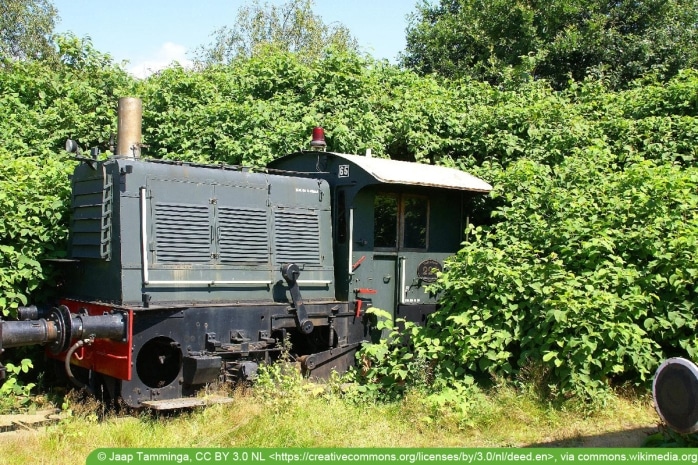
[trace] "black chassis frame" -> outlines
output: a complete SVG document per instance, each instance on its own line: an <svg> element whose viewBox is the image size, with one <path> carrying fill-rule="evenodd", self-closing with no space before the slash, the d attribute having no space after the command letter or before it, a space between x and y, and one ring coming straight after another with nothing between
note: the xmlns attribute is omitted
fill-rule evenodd
<svg viewBox="0 0 698 465"><path fill-rule="evenodd" d="M306 375L321 378L327 377L332 370L343 372L354 364L354 353L367 338L368 329L363 317L350 310L347 302L305 303L307 313L315 328L310 334L304 334L298 326L295 309L287 304L256 304L212 305L134 309L132 340L132 380L105 380L111 398L121 397L129 407L139 408L144 401L168 400L191 396L204 384L220 380L237 381L250 377L250 367L276 359L284 349L298 362Z"/></svg>

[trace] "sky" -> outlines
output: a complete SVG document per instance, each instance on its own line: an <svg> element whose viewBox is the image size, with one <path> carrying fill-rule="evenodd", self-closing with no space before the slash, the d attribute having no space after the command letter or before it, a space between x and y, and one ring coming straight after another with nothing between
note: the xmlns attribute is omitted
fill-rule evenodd
<svg viewBox="0 0 698 465"><path fill-rule="evenodd" d="M143 77L176 61L185 66L190 63L195 49L212 41L211 34L220 27L233 25L239 8L253 0L53 0L60 18L57 24L56 33L71 32L80 37L90 36L94 48L103 53L109 53L116 62L128 61L126 67L134 76ZM315 0L314 12L327 24L341 23L348 28L359 43L362 51L380 59L388 59L395 64L398 54L405 48L405 32L408 22L407 16L414 11L418 0ZM266 0L268 4L283 4L288 0Z"/></svg>

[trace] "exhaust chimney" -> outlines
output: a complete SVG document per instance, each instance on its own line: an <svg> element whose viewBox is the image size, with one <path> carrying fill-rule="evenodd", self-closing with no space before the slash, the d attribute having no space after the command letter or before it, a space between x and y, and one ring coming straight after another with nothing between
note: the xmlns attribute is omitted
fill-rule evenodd
<svg viewBox="0 0 698 465"><path fill-rule="evenodd" d="M138 98L129 97L119 98L118 107L117 138L117 145L115 155L133 158L141 158L142 134L142 101Z"/></svg>

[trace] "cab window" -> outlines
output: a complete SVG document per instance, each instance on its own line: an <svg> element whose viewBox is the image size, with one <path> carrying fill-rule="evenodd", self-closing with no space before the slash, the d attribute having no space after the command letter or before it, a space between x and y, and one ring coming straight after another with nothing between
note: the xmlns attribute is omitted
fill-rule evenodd
<svg viewBox="0 0 698 465"><path fill-rule="evenodd" d="M397 248L398 216L398 196L391 194L377 194L375 198L374 207L374 248Z"/></svg>
<svg viewBox="0 0 698 465"><path fill-rule="evenodd" d="M411 249L427 249L427 243L428 207L428 199L425 197L407 196L402 198L403 216L403 227L402 248Z"/></svg>
<svg viewBox="0 0 698 465"><path fill-rule="evenodd" d="M381 249L426 249L428 245L428 232L429 202L427 197L410 195L400 195L392 193L377 193L374 202L374 247Z"/></svg>

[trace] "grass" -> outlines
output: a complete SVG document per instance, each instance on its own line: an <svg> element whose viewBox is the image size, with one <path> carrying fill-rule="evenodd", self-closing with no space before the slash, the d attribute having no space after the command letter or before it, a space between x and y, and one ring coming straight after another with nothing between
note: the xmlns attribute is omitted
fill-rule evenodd
<svg viewBox="0 0 698 465"><path fill-rule="evenodd" d="M534 393L504 385L495 386L487 391L474 390L467 398L440 407L420 392L411 392L401 401L385 404L354 396L351 400L324 387L287 378L282 389L269 384L250 390L232 392L234 402L157 418L148 412L129 416L101 415L99 405L94 402L73 405L72 415L42 431L0 435L3 464L11 465L28 463L57 465L83 463L90 452L99 447L455 447L597 446L640 446L649 430L656 429L657 418L648 395L611 395L603 408L589 409L575 402L554 406L541 401Z"/></svg>

